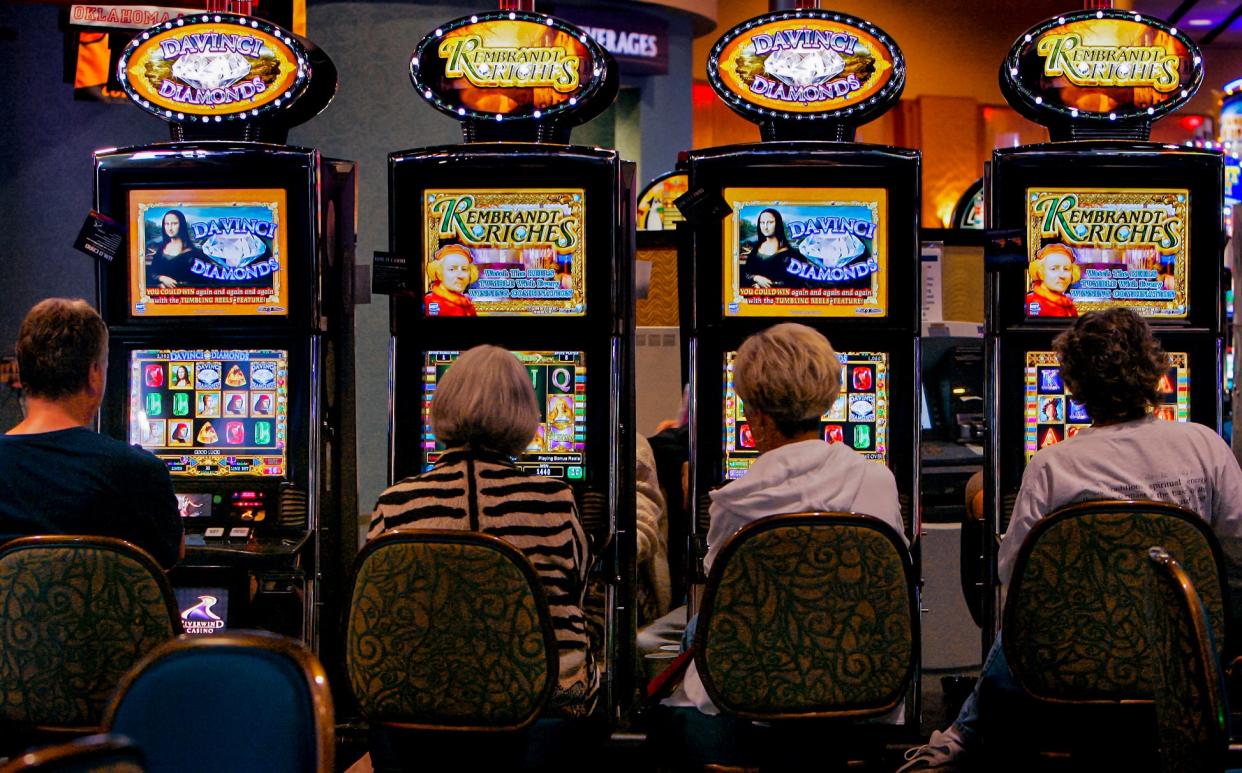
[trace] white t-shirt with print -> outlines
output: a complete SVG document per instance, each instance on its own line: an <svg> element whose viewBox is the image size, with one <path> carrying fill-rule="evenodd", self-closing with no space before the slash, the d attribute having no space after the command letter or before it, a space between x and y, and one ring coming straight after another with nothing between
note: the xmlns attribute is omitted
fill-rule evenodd
<svg viewBox="0 0 1242 773"><path fill-rule="evenodd" d="M1221 543L1234 575L1242 554L1242 472L1230 448L1214 430L1199 424L1167 422L1150 416L1134 421L1084 429L1070 439L1039 451L1027 465L1007 532L998 551L998 574L1002 584L1009 584L1015 559L1027 534L1042 517L1067 504L1094 499L1144 499L1174 503L1203 516Z"/></svg>

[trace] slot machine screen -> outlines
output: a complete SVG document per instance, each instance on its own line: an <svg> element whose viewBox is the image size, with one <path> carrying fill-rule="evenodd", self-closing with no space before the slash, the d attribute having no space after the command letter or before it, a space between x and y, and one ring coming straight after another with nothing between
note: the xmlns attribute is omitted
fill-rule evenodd
<svg viewBox="0 0 1242 773"><path fill-rule="evenodd" d="M134 190L129 192L129 238L130 314L135 317L197 316L288 316L289 297L286 191L279 189L200 189L196 190Z"/></svg>
<svg viewBox="0 0 1242 773"><path fill-rule="evenodd" d="M173 477L282 477L286 476L288 417L288 352L273 350L133 350L130 357L129 386L129 442L140 445L164 461Z"/></svg>
<svg viewBox="0 0 1242 773"><path fill-rule="evenodd" d="M730 210L723 224L723 301L725 317L757 316L884 317L888 315L887 239L888 217L887 190L880 188L726 188L723 193Z"/></svg>
<svg viewBox="0 0 1242 773"><path fill-rule="evenodd" d="M572 481L583 479L586 454L586 368L584 354L578 351L514 351L515 355L530 374L540 412L535 435L526 449L516 460L517 466L535 474ZM431 421L431 404L439 382L460 353L456 351L428 351L424 360L423 435L422 441L424 470L429 470L439 459L446 446L435 437Z"/></svg>
<svg viewBox="0 0 1242 773"><path fill-rule="evenodd" d="M423 199L424 251L424 313L428 316L581 316L585 314L585 194L583 189L512 189L426 190Z"/></svg>
<svg viewBox="0 0 1242 773"><path fill-rule="evenodd" d="M841 391L835 403L820 419L820 435L827 442L845 444L866 458L887 464L889 423L888 354L868 352L837 352L843 367ZM733 377L736 352L730 351L725 354L724 393L725 412L723 440L725 479L741 478L759 456L750 426L746 418L743 402L735 391Z"/></svg>
<svg viewBox="0 0 1242 773"><path fill-rule="evenodd" d="M184 632L191 635L211 635L227 627L229 616L229 591L223 588L176 587L174 591Z"/></svg>
<svg viewBox="0 0 1242 773"><path fill-rule="evenodd" d="M1070 397L1064 384L1056 353L1044 351L1026 352L1024 418L1024 440L1025 458L1027 462L1041 449L1068 440L1092 423L1085 408ZM1189 421L1190 379L1187 353L1169 352L1171 366L1159 383L1161 401L1153 413L1160 419L1183 422Z"/></svg>
<svg viewBox="0 0 1242 773"><path fill-rule="evenodd" d="M1028 266L1024 306L1026 318L1072 317L1111 307L1128 307L1145 317L1159 319L1185 319L1188 313L1189 261L1189 190L1180 189L1040 188L1026 189L1026 209Z"/></svg>

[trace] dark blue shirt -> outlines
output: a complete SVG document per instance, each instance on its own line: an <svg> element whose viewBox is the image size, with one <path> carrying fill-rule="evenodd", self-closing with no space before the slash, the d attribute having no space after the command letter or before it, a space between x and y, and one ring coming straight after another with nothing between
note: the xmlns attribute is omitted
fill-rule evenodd
<svg viewBox="0 0 1242 773"><path fill-rule="evenodd" d="M81 426L52 432L20 435L0 435L0 542L19 536L43 534L73 534L107 536L128 540L149 553L166 569L177 562L182 538L182 526L169 474L164 464L149 453Z"/></svg>

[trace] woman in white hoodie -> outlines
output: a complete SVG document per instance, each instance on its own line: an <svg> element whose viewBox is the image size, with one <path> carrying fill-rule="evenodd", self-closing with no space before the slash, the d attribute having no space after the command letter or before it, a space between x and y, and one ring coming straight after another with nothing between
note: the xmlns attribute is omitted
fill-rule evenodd
<svg viewBox="0 0 1242 773"><path fill-rule="evenodd" d="M842 385L842 363L825 336L803 324L781 323L749 337L738 349L733 376L737 394L741 398L760 455L744 476L712 492L705 568L709 569L723 546L736 531L751 522L773 515L810 511L850 511L880 518L905 540L895 479L886 466L866 459L843 443L824 443L819 421L835 402ZM684 714L671 723L685 730L685 740L698 749L690 749L690 763L727 762L736 752L737 735L732 725L718 729ZM662 704L685 710L692 708L710 717L718 714L691 663L682 685Z"/></svg>

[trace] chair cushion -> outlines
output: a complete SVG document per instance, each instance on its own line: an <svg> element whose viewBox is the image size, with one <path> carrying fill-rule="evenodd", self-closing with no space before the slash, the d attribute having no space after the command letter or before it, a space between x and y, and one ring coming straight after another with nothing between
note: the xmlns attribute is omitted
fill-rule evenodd
<svg viewBox="0 0 1242 773"><path fill-rule="evenodd" d="M720 574L703 648L701 675L714 686L719 705L733 712L781 713L836 710L893 703L906 685L912 660L913 636L909 591L901 555L889 537L872 527L815 525L774 528L755 534L729 558Z"/></svg>
<svg viewBox="0 0 1242 773"><path fill-rule="evenodd" d="M174 636L173 624L165 594L148 567L109 548L77 547L16 549L0 556L0 668L0 716L14 722L56 726L98 727L105 704L123 674L151 649Z"/></svg>
<svg viewBox="0 0 1242 773"><path fill-rule="evenodd" d="M314 713L304 676L287 656L261 650L219 647L176 651L154 661L135 679L117 707L110 731L128 736L144 750L151 771L259 771L275 773L303 773L316 770L316 746Z"/></svg>
<svg viewBox="0 0 1242 773"><path fill-rule="evenodd" d="M1193 522L1159 513L1114 512L1079 515L1050 524L1029 547L1028 559L1015 576L1006 613L1004 642L1007 657L1023 686L1037 697L1073 700L1151 699L1153 687L1151 663L1144 626L1147 585L1147 549L1160 544L1181 562L1200 592L1214 630L1225 630L1220 580L1210 543Z"/></svg>
<svg viewBox="0 0 1242 773"><path fill-rule="evenodd" d="M381 546L364 559L356 578L347 634L347 667L354 693L364 714L373 721L437 725L506 725L524 722L537 711L549 682L548 656L537 603L528 579L510 559L493 549L471 544L399 541Z"/></svg>

